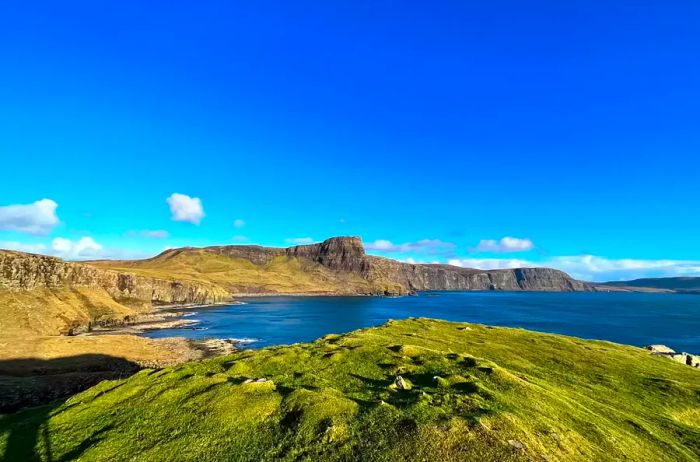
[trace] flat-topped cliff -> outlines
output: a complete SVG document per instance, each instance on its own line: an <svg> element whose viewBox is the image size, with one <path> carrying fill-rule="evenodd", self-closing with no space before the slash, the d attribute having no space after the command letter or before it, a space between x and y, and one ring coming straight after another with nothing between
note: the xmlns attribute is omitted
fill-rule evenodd
<svg viewBox="0 0 700 462"><path fill-rule="evenodd" d="M414 291L439 290L469 291L478 290L527 291L588 291L593 289L589 284L574 279L562 271L549 268L525 268L494 270L481 270L436 264L410 264L402 263L393 270L408 288Z"/></svg>

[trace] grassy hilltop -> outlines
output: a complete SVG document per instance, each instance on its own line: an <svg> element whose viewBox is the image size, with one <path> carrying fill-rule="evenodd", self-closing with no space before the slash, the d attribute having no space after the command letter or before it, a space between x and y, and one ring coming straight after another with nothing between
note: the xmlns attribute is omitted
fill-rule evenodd
<svg viewBox="0 0 700 462"><path fill-rule="evenodd" d="M334 293L349 294L379 292L389 289L400 292L401 288L396 285L389 287L374 284L355 274L334 271L322 265L299 258L278 255L272 256L264 263L256 264L248 259L217 254L206 249L193 248L166 252L152 259L129 261L95 261L90 264L103 268L127 272L147 277L184 280L202 283L211 283L229 290L233 293L302 293L317 294Z"/></svg>
<svg viewBox="0 0 700 462"><path fill-rule="evenodd" d="M649 354L639 348L505 328L413 318L340 336L332 334L312 343L268 348L154 371L146 369L124 381L106 381L62 403L0 418L0 453L8 460L30 460L35 451L40 460L210 460L462 460L501 461L505 460L692 461L700 460L700 371Z"/></svg>

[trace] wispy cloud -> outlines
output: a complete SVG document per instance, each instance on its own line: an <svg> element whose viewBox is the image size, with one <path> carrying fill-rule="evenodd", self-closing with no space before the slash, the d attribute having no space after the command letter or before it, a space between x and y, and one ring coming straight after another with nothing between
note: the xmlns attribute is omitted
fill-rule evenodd
<svg viewBox="0 0 700 462"><path fill-rule="evenodd" d="M57 237L47 243L27 243L15 241L0 241L0 249L14 250L23 252L40 254L54 256L68 260L107 259L135 259L146 258L154 255L156 253L132 248L106 247L96 241L92 237L86 236L75 240L62 237Z"/></svg>
<svg viewBox="0 0 700 462"><path fill-rule="evenodd" d="M452 255L457 247L455 244L436 239L425 239L417 241L395 244L388 240L376 240L365 244L366 250L388 253L416 253L420 254L448 256Z"/></svg>
<svg viewBox="0 0 700 462"><path fill-rule="evenodd" d="M168 231L164 230L132 230L127 233L127 236L132 237L140 237L152 239L163 239L169 237Z"/></svg>
<svg viewBox="0 0 700 462"><path fill-rule="evenodd" d="M663 259L659 260L643 259L612 259L591 255L581 256L563 256L553 257L547 260L547 265L563 270L578 278L598 281L632 279L638 278L655 277L700 276L700 261Z"/></svg>
<svg viewBox="0 0 700 462"><path fill-rule="evenodd" d="M178 193L174 193L166 199L170 209L172 220L176 221L189 222L198 226L205 215L201 200L196 197L191 197L187 195Z"/></svg>
<svg viewBox="0 0 700 462"><path fill-rule="evenodd" d="M56 202L50 199L42 199L31 204L17 204L4 206L0 206L0 230L14 231L24 233L36 235L45 235L51 232L59 222L58 218L55 211L58 205Z"/></svg>
<svg viewBox="0 0 700 462"><path fill-rule="evenodd" d="M310 244L314 242L314 239L310 237L298 237L296 238L289 238L285 239L285 242L289 244L298 245L303 245Z"/></svg>
<svg viewBox="0 0 700 462"><path fill-rule="evenodd" d="M39 244L24 243L16 241L0 241L0 249L13 250L22 252L33 253L37 253L41 254L46 252L47 248L46 244L38 243Z"/></svg>
<svg viewBox="0 0 700 462"><path fill-rule="evenodd" d="M534 249L534 243L529 239L525 238L516 238L507 236L497 240L481 240L477 246L473 250L477 252L490 252L503 253L527 251Z"/></svg>

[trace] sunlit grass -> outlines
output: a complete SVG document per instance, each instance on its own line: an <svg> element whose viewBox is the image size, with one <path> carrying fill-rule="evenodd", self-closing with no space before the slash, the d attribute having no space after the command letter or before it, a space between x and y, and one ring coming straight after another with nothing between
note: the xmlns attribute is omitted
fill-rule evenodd
<svg viewBox="0 0 700 462"><path fill-rule="evenodd" d="M145 370L125 381L105 382L54 407L36 409L0 419L0 451L7 460L27 460L35 449L43 461L81 457L85 460L214 460L472 460L487 461L520 460L643 461L700 460L700 372L633 347L513 329L414 318L340 336L332 334L312 343L250 351L156 371ZM399 374L411 385L409 390L398 390L393 384Z"/></svg>
<svg viewBox="0 0 700 462"><path fill-rule="evenodd" d="M307 293L312 294L335 293L357 294L383 292L387 290L394 292L405 291L396 283L386 283L380 280L369 281L356 274L334 271L313 261L283 256L273 257L267 264L257 265L244 258L233 258L201 249L188 249L172 255L162 255L153 259L127 262L123 261L106 261L92 263L99 266L130 272L138 275L166 279L175 279L203 283L211 283L235 293Z"/></svg>

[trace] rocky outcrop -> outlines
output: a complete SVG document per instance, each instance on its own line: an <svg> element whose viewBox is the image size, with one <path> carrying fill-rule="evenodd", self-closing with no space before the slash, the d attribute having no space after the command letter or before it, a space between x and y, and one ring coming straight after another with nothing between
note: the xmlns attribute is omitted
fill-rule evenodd
<svg viewBox="0 0 700 462"><path fill-rule="evenodd" d="M334 237L317 244L297 246L286 249L285 254L290 257L304 258L318 263L335 271L354 273L367 276L370 265L360 238L358 237Z"/></svg>
<svg viewBox="0 0 700 462"><path fill-rule="evenodd" d="M156 304L203 304L220 302L230 298L230 293L214 285L177 280L171 280L143 277L128 273L102 269L86 264L69 262L53 257L10 251L0 251L0 289L19 291L39 289L53 289L71 287L83 287L103 289L116 300L134 300Z"/></svg>
<svg viewBox="0 0 700 462"><path fill-rule="evenodd" d="M697 368L700 368L700 355L696 355L684 352L678 353L672 349L664 345L650 345L645 348L650 351L653 355L665 357L685 365Z"/></svg>

